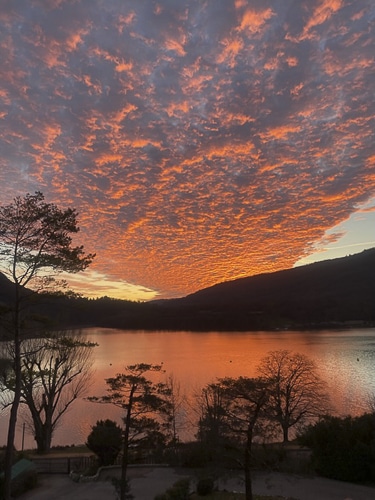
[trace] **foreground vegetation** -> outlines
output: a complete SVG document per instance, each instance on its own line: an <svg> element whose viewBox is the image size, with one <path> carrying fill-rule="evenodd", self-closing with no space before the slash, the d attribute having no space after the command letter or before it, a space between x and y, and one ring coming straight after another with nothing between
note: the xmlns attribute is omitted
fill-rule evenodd
<svg viewBox="0 0 375 500"><path fill-rule="evenodd" d="M371 484L375 484L375 411L359 417L341 418L318 414L326 400L323 383L316 375L314 366L307 357L287 351L273 351L261 361L259 368L262 378L224 378L208 384L196 396L197 440L189 443L181 443L178 438L179 418L184 410L176 382L169 378L166 383L157 379L163 375L162 366L142 364L129 366L123 373L107 380L108 390L104 396L96 396L88 399L103 404L113 404L123 409L123 426L109 420L98 421L87 438L87 447L97 455L97 461L84 470L76 471L80 474L92 476L101 465L121 464L122 478L118 483L120 500L128 500L128 465L139 463L160 463L190 468L199 478L203 473L215 481L228 475L228 471L245 478L246 500L257 498L252 491L252 472L257 469L301 474L314 473L334 479ZM289 443L289 430L300 424L297 442ZM284 443L268 444L277 435L284 437ZM75 449L67 448L60 451L72 455ZM166 496L164 500L183 498ZM313 418L315 422L305 426Z"/></svg>
<svg viewBox="0 0 375 500"><path fill-rule="evenodd" d="M245 500L245 494L241 493L226 492L222 491L223 492L214 492L210 494L205 496L205 500ZM292 498L292 497L272 496L254 495L254 500L296 500ZM188 497L192 500L197 500L203 498L197 494L193 494Z"/></svg>
<svg viewBox="0 0 375 500"><path fill-rule="evenodd" d="M62 210L52 203L45 202L44 195L37 191L34 195L28 194L22 198L18 196L8 205L0 206L0 270L12 283L11 293L6 304L0 303L1 329L1 340L6 341L10 369L6 370L5 380L11 383L5 386L14 394L9 404L10 411L4 467L4 499L11 500L12 467L16 426L19 408L25 396L22 376L24 372L25 354L22 348L25 341L35 329L38 320L32 312L34 299L44 293L64 289L64 282L56 278L61 272L76 273L85 270L92 262L95 254L85 254L83 246L74 246L72 236L79 231L76 209ZM34 423L36 427L41 424L36 413L40 410L35 408ZM49 411L47 402L43 401L40 411ZM54 424L51 420L48 424L50 431ZM34 385L35 381L33 376L30 383ZM28 369L33 373L34 365Z"/></svg>
<svg viewBox="0 0 375 500"><path fill-rule="evenodd" d="M196 493L190 493L189 485L190 481L189 479L182 479L177 482L163 494L155 496L154 500L198 500L203 497L208 500L246 500L246 494L237 492L219 491L214 488L214 484L212 478L203 478L197 482ZM288 497L268 495L253 495L253 500L295 500L294 498Z"/></svg>
<svg viewBox="0 0 375 500"><path fill-rule="evenodd" d="M375 483L375 413L370 413L355 417L340 418L327 415L314 425L309 426L299 437L299 442L312 450L311 462L314 469L318 474L328 478L356 483Z"/></svg>
<svg viewBox="0 0 375 500"><path fill-rule="evenodd" d="M306 476L320 475L345 481L371 485L375 485L375 454L368 451L374 450L375 434L375 414L370 413L359 417L349 418L325 417L302 432L298 440L287 444L253 444L251 469L292 473ZM173 467L182 467L191 469L191 476L197 477L197 481L202 480L203 485L210 479L213 491L204 494L204 498L224 500L246 499L245 494L213 490L219 479L242 476L241 465L243 454L243 445L240 440L224 441L214 449L206 441L197 441L189 443L179 443L176 447L154 448L150 456L150 449L132 450L128 458L131 464L147 462L168 464ZM90 450L85 447L60 447L52 450L53 455L59 454L71 457L77 454L86 455ZM177 496L167 492L154 500L184 500L187 496ZM252 500L287 500L280 496L262 496L253 494ZM94 475L100 462L98 462L88 469L79 471L81 474ZM190 499L196 500L203 497L196 492ZM311 452L306 448L300 447L308 442L311 447ZM27 452L16 457L31 457ZM361 477L352 475L361 471ZM366 478L363 471L369 474ZM330 463L329 469L324 468Z"/></svg>

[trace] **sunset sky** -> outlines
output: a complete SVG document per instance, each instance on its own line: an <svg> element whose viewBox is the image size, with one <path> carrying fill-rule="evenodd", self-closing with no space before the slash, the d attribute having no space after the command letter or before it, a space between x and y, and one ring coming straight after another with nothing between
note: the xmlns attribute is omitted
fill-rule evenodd
<svg viewBox="0 0 375 500"><path fill-rule="evenodd" d="M375 244L375 0L0 0L0 205L10 203L14 197L38 190L61 208L77 208L81 230L76 241L98 255L89 270L71 281L75 290L91 296L105 295L136 300L177 297L223 281L292 267L299 264L356 253Z"/></svg>

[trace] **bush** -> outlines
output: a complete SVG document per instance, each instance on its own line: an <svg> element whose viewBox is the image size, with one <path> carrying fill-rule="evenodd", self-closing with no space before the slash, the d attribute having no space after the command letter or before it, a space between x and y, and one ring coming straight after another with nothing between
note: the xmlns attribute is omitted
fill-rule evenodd
<svg viewBox="0 0 375 500"><path fill-rule="evenodd" d="M113 465L121 449L122 437L122 429L113 421L108 419L104 421L102 420L97 421L96 425L92 427L92 430L87 439L86 446L98 456L100 466Z"/></svg>
<svg viewBox="0 0 375 500"><path fill-rule="evenodd" d="M193 468L202 468L208 465L212 460L212 456L210 452L207 447L202 444L198 442L193 442L185 444L182 454L182 459L181 461L183 466Z"/></svg>
<svg viewBox="0 0 375 500"><path fill-rule="evenodd" d="M190 481L187 477L174 483L172 487L166 490L165 494L160 494L154 497L154 500L186 500L189 498L190 486Z"/></svg>
<svg viewBox="0 0 375 500"><path fill-rule="evenodd" d="M323 476L344 481L356 482L375 481L375 414L366 414L359 417L349 417L343 418L327 416L314 425L307 428L299 438L300 443L311 448L313 464L317 472Z"/></svg>
<svg viewBox="0 0 375 500"><path fill-rule="evenodd" d="M287 454L285 447L282 444L276 443L274 444L269 444L255 445L253 448L253 463L254 467L259 468L264 468L274 470L278 470L283 462L285 462Z"/></svg>
<svg viewBox="0 0 375 500"><path fill-rule="evenodd" d="M209 494L213 492L214 488L214 481L211 477L200 478L197 484L197 491L198 495L203 496L209 495Z"/></svg>

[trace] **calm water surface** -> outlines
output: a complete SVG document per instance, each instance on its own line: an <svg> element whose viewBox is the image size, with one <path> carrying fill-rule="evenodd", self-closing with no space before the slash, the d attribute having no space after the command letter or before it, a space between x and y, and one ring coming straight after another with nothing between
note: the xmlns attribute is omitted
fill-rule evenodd
<svg viewBox="0 0 375 500"><path fill-rule="evenodd" d="M190 395L218 377L231 376L255 376L257 366L262 358L271 350L285 349L305 354L316 362L321 378L326 381L336 412L343 415L349 414L356 415L368 410L367 400L370 394L375 394L375 329L364 329L339 331L287 332L210 332L206 333L186 332L151 332L90 328L82 331L90 340L100 345L94 349L95 369L92 384L88 395L102 396L106 389L105 378L111 377L122 371L125 366L142 362L156 364L162 363L166 372L165 376L173 375L175 381L180 383L182 392ZM120 421L120 411L109 405L94 404L81 400L75 402L56 432L53 443L63 445L84 442L92 426L99 419L109 418ZM0 444L5 443L8 418L4 410L0 416ZM17 448L21 449L23 419L20 415L16 443ZM26 431L25 438L25 447L35 447L33 439Z"/></svg>

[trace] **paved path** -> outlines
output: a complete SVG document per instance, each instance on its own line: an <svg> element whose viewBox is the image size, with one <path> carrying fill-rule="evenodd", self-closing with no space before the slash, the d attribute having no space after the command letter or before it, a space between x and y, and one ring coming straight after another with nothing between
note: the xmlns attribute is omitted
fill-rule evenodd
<svg viewBox="0 0 375 500"><path fill-rule="evenodd" d="M253 493L264 495L278 495L286 497L291 497L297 500L375 500L375 488L373 488L317 477L304 477L295 475L279 473L267 473L259 472L254 474L253 489ZM222 489L226 488L229 491L244 491L243 481L230 480L222 485Z"/></svg>
<svg viewBox="0 0 375 500"><path fill-rule="evenodd" d="M278 473L256 473L254 477L254 493L266 495L279 495L287 497L292 497L297 500L375 500L375 488L368 487L321 478L309 478ZM21 496L19 500L116 500L116 495L111 482L101 481L90 483L75 483L67 476L62 475L50 476L45 475L40 477L40 486L34 490ZM155 495L162 493L176 481L182 477L189 475L190 471L186 469L160 468L146 468L137 472L131 481L132 492L136 500L154 500ZM219 488L231 491L244 491L243 482L232 479L221 484Z"/></svg>
<svg viewBox="0 0 375 500"><path fill-rule="evenodd" d="M69 476L65 475L39 475L39 486L35 489L26 493L19 498L23 500L117 500L117 498L114 487L110 481L102 480L85 483L77 483L72 481ZM148 468L130 469L129 476L132 477L131 482L131 491L134 496L135 500L154 500L155 495L163 493L179 479L188 476L190 472L181 473L175 469L167 467L157 468L146 467Z"/></svg>

